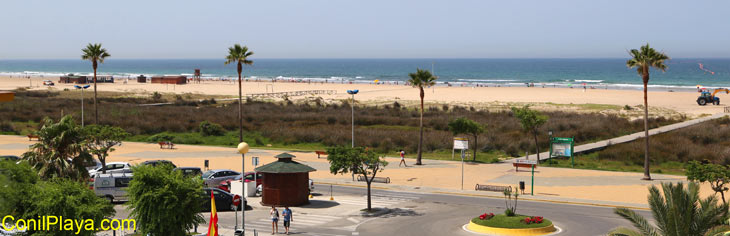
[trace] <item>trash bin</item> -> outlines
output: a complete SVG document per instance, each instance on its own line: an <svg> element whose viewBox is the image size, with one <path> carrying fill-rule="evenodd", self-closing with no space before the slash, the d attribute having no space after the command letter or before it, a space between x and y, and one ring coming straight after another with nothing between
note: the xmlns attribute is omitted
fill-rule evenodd
<svg viewBox="0 0 730 236"><path fill-rule="evenodd" d="M519 184L519 188L521 192L522 193L524 194L525 187L525 183L524 181L520 181Z"/></svg>

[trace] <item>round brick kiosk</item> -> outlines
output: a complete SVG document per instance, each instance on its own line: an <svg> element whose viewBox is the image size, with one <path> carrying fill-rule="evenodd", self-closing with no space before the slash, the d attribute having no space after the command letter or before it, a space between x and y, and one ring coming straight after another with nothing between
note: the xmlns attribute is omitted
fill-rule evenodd
<svg viewBox="0 0 730 236"><path fill-rule="evenodd" d="M255 168L256 172L262 173L263 177L262 188L262 200L261 204L267 206L301 206L309 203L308 197L309 193L309 172L316 171L316 169L292 160L295 156L288 153L282 153L275 156L278 160L274 162Z"/></svg>

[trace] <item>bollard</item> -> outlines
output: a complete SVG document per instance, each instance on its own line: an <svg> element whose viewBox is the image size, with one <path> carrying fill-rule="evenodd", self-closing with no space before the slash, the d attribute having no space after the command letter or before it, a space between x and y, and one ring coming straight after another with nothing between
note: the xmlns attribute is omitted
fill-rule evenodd
<svg viewBox="0 0 730 236"><path fill-rule="evenodd" d="M330 200L334 200L332 193L332 183L330 186L330 196L331 194Z"/></svg>

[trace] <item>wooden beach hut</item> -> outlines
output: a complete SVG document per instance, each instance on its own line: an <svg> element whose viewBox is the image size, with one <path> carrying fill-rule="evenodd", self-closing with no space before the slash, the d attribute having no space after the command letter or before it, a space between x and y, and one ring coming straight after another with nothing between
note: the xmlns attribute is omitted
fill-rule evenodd
<svg viewBox="0 0 730 236"><path fill-rule="evenodd" d="M147 78L143 75L141 75L137 77L137 82L140 83L145 83L147 82Z"/></svg>
<svg viewBox="0 0 730 236"><path fill-rule="evenodd" d="M0 102L9 102L14 100L15 93L10 91L0 91Z"/></svg>
<svg viewBox="0 0 730 236"><path fill-rule="evenodd" d="M187 82L187 77L185 76L153 76L155 77L151 77L151 83L170 84L186 84Z"/></svg>
<svg viewBox="0 0 730 236"><path fill-rule="evenodd" d="M267 206L301 206L309 203L308 197L309 193L309 172L316 171L316 169L292 160L295 156L288 153L282 153L275 156L278 160L274 162L255 168L256 172L263 173L262 194L262 200L261 204Z"/></svg>
<svg viewBox="0 0 730 236"><path fill-rule="evenodd" d="M71 83L80 84L93 83L93 76L78 76L76 75L70 74L65 76L61 76L58 82L61 83ZM97 78L97 83L114 83L114 77L112 76L108 76L98 75Z"/></svg>

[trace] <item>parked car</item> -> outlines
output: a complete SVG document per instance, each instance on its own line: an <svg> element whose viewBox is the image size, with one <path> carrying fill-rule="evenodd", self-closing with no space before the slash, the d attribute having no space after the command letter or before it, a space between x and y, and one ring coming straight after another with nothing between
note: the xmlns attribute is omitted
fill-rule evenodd
<svg viewBox="0 0 730 236"><path fill-rule="evenodd" d="M112 204L116 201L127 201L127 193L126 189L133 177L133 173L117 173L103 174L99 173L94 179L93 189L97 196L102 197L108 199Z"/></svg>
<svg viewBox="0 0 730 236"><path fill-rule="evenodd" d="M183 176L196 177L201 178L202 174L202 172L200 168L198 167L176 167L178 168L174 168L173 171L181 171L183 175Z"/></svg>
<svg viewBox="0 0 730 236"><path fill-rule="evenodd" d="M4 156L0 156L0 161L11 161L16 162L20 160L21 158L17 156L11 155L2 155Z"/></svg>
<svg viewBox="0 0 730 236"><path fill-rule="evenodd" d="M240 173L232 170L226 169L218 169L216 170L210 170L204 173L203 173L202 177L204 181L204 184L208 187L218 187L223 180L228 180L233 179L237 176L241 174Z"/></svg>
<svg viewBox="0 0 730 236"><path fill-rule="evenodd" d="M132 173L131 167L129 163L125 162L112 162L106 164L106 173ZM89 172L89 177L94 178L96 174L98 174L102 173L102 169L101 167L97 167L97 168L90 171Z"/></svg>
<svg viewBox="0 0 730 236"><path fill-rule="evenodd" d="M49 86L53 86L55 85L54 82L53 82L50 80L44 80L43 83L43 85Z"/></svg>
<svg viewBox="0 0 730 236"><path fill-rule="evenodd" d="M142 165L149 165L156 166L164 164L168 164L172 166L174 168L178 167L171 162L172 161L164 160L148 160L150 161L146 161L139 164Z"/></svg>
<svg viewBox="0 0 730 236"><path fill-rule="evenodd" d="M209 212L211 209L211 204L210 197L212 192L215 199L216 206L216 210L219 211L233 210L235 206L235 208L241 211L242 207L247 205L246 201L242 203L244 204L240 204L240 200L238 200L238 203L234 203L236 199L241 199L241 196L229 193L217 188L203 188L204 192L202 198L203 199L202 204L202 212Z"/></svg>
<svg viewBox="0 0 730 236"><path fill-rule="evenodd" d="M218 184L218 188L219 188L225 191L230 192L229 185L231 181L240 181L243 177L243 175L239 175L235 177L235 178L222 181ZM256 172L246 172L245 175L245 179L248 181L254 181L254 173ZM257 187L261 185L262 183L263 175L262 173L258 173L256 177L256 185Z"/></svg>

